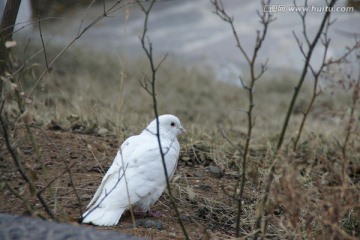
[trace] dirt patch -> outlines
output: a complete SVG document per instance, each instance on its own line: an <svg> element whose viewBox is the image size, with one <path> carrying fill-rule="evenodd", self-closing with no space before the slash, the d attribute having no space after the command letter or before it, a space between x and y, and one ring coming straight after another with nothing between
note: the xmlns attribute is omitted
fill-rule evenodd
<svg viewBox="0 0 360 240"><path fill-rule="evenodd" d="M25 128L21 128L15 132L10 142L18 144L16 150L20 159L30 178L34 183L37 191L45 189L41 194L49 208L60 221L76 223L80 216L81 212L94 194L102 178L103 174L111 164L121 143L117 137L111 136L90 135L31 127L40 158L32 145ZM200 239L213 236L231 237L234 231L235 219L234 205L231 199L224 194L226 187L232 185L237 177L229 172L225 172L215 164L213 159L205 147L195 145L190 148L182 149L177 171L172 186L181 215L183 221L192 239ZM49 218L36 196L30 192L28 185L20 175L10 155L5 148L4 139L1 140L2 147L0 163L1 180L9 186L2 185L0 199L0 212L4 213L25 215L31 213L45 218ZM142 225L134 228L129 212L123 216L119 224L113 227L100 227L87 225L99 229L109 229L155 239L183 239L183 235L175 214L167 194L165 192L151 210L162 214L157 219L149 216L135 215L136 219L147 219L162 222L162 231L155 226L148 228ZM251 204L255 200L248 197L246 201ZM53 183L47 187L49 182Z"/></svg>

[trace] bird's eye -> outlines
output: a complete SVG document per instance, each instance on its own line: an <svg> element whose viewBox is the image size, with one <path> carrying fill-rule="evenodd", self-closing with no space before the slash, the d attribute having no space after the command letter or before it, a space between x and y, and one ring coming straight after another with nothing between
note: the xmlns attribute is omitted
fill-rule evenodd
<svg viewBox="0 0 360 240"><path fill-rule="evenodd" d="M171 122L171 126L174 127L175 125L175 123L173 122Z"/></svg>

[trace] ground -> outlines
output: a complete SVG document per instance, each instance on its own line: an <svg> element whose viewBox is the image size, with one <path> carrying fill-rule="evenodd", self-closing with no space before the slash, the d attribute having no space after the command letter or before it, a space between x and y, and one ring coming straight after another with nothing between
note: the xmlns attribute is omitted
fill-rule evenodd
<svg viewBox="0 0 360 240"><path fill-rule="evenodd" d="M121 142L116 136L78 131L62 131L59 126L52 124L45 128L33 126L30 129L41 155L41 160L37 160L36 153L28 140L28 135L24 126L20 126L9 141L15 142L19 138L17 152L28 175L38 191L45 189L41 194L45 200L46 204L53 213L58 221L65 222L77 225L81 212L92 197L101 180L103 173L110 165ZM234 237L235 231L236 202L230 197L232 187L237 179L238 174L230 167L225 170L218 166L208 147L201 145L183 146L176 174L171 184L181 218L191 239L228 239ZM303 217L286 213L290 211L295 211L301 207L316 212L321 205L324 209L322 213L330 219L339 214L335 212L341 210L333 203L338 201L340 194L339 188L330 186L336 184L340 179L330 179L325 176L332 173L323 165L313 163L313 173L319 176L325 187L317 198L320 204L315 206L315 210L311 210L311 203L305 204L299 200L304 198L299 191L293 189L299 182L293 179L286 179L286 171L292 171L287 166L280 175L283 175L275 185L273 194L278 194L272 201L270 209L273 215L267 238L281 239L289 234L276 228L276 221L284 221L288 223L295 221L313 221L314 216L304 211ZM169 200L169 195L165 192L151 210L161 214L155 217L147 214L135 213L135 217L137 224L134 229L131 214L128 212L122 217L118 225L111 227L102 227L90 225L85 226L102 230L113 230L138 236L154 239L184 239L182 231L178 223L175 212ZM28 215L50 219L36 196L31 196L28 186L17 170L9 153L6 149L2 140L2 153L0 162L1 178L2 182L0 200L0 212L9 214ZM243 201L243 212L241 216L241 233L251 235L252 221L260 195L263 178L256 175L254 170L249 170L247 183ZM357 185L360 181L359 168L351 176L354 186L346 192L350 195L343 200L346 204L357 202ZM355 211L353 216L347 217L354 234L359 234ZM305 180L303 186L299 186L309 195L314 194L314 190L305 185L316 180ZM310 238L317 236L321 239L326 239L314 225L311 232ZM261 157L267 154L258 148L258 152L250 153L255 157ZM300 169L305 172L309 164L302 164L298 155ZM226 160L236 159L236 155L228 155ZM150 220L141 225L138 221ZM258 167L264 167L259 162ZM47 185L51 181L51 186ZM293 206L298 204L303 206Z"/></svg>
<svg viewBox="0 0 360 240"><path fill-rule="evenodd" d="M76 220L80 217L80 209L84 208L94 193L103 176L102 169L106 170L110 165L121 143L116 137L61 131L51 126L47 129L32 127L31 129L38 147L42 154L42 160L44 167L35 160L36 153L29 143L25 143L18 149L24 165L33 172L31 176L36 183L36 189L44 188L46 182L53 180L53 184L43 194L47 204L60 220L77 224ZM206 235L215 235L220 231L222 236L232 236L234 223L232 219L233 209L221 209L223 201L229 201L224 197L222 186L230 184L235 180L231 174L224 173L215 167L213 160L207 156L206 150L194 147L191 152L182 149L177 171L172 186L183 222L192 239L201 239ZM175 212L172 207L167 194L165 193L151 210L160 212L161 216L156 218L149 216L145 216L146 219L153 219L163 224L163 229L146 228L142 227L133 228L131 217L129 213L122 217L120 223L113 227L106 227L88 226L104 230L109 229L157 239L183 239L183 234L177 220ZM39 201L34 197L30 197L27 185L12 162L10 155L5 151L2 156L0 164L2 175L2 180L7 181L13 190L20 192L21 196L31 202L35 207L35 213L48 218ZM29 214L23 202L7 189L2 189L0 212L12 214ZM218 202L218 208L210 209L211 204L207 206L202 199L205 195L209 202ZM16 134L16 139L26 139L23 126ZM135 219L142 219L145 217L137 214ZM46 174L41 173L46 170Z"/></svg>
<svg viewBox="0 0 360 240"><path fill-rule="evenodd" d="M31 98L26 98L45 66L42 57L35 54L39 50L19 41L18 52L14 53L14 66L24 66L13 79L6 79L4 86L5 103L1 113L8 128L6 132L0 127L0 213L27 215L50 219L52 214L59 221L75 224L100 183L103 175L112 162L121 143L130 136L140 133L154 117L152 97L138 83L149 75L147 61L130 59L127 65L119 64L118 56L82 49L73 49L62 57L49 75L41 83ZM239 232L244 239L253 238L255 220L260 212L265 215L261 224L265 239L354 239L360 237L360 162L359 107L353 103L359 100L359 87L354 79L349 78L344 72L339 81L336 77L322 80L320 93L308 114L299 142L294 150L294 139L299 133L299 127L313 93L313 82L310 78L304 83L293 110L282 147L275 158L274 152L289 104L299 77L296 72L272 74L265 74L256 84L253 118L255 125L253 129L246 164L245 181ZM171 113L178 116L188 133L179 137L181 148L178 167L171 186L180 215L191 239L230 239L234 237L238 209L239 181L248 129L247 109L249 102L247 91L243 88L217 79L213 71L195 66L189 67L170 57L161 65L157 77L156 93L159 114ZM125 214L118 225L111 227L85 226L105 230L110 229L156 239L184 239L183 235L166 191L151 210L162 214L158 218L136 214L134 218L151 220L155 227L147 228L143 224L133 228L131 214ZM263 209L258 207L263 196L274 159L274 178L269 191L269 197ZM56 47L47 49L48 57L55 56L60 50ZM21 163L28 180L21 176L16 162ZM31 58L36 63L21 62ZM44 199L44 203L39 202L39 197ZM11 144L10 152L6 142Z"/></svg>

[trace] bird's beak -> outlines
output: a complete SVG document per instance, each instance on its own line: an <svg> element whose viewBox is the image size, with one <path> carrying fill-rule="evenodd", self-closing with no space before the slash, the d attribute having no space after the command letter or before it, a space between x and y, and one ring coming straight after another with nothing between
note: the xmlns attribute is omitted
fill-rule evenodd
<svg viewBox="0 0 360 240"><path fill-rule="evenodd" d="M180 133L181 134L187 133L187 132L183 127L179 127Z"/></svg>

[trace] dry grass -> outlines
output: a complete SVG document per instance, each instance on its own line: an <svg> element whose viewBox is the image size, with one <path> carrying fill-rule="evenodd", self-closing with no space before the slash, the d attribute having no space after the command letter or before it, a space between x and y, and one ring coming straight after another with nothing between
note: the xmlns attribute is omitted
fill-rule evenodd
<svg viewBox="0 0 360 240"><path fill-rule="evenodd" d="M343 159L338 143L343 141L351 98L349 92L326 85L309 118L297 152L290 151L301 117L301 111L308 101L311 85L307 82L302 92L291 120L285 146L280 155L281 160L276 169L276 178L272 187L271 200L266 210L268 214L265 225L268 230L267 238L282 239L347 239L360 237L360 168L358 120L347 149L349 161L346 184L341 181L341 168ZM246 115L241 111L246 100L245 92L241 88L216 80L212 72L205 73L196 67L189 67L175 59L168 59L159 71L157 95L160 113L170 113L178 115L189 134L180 138L182 149L177 181L172 182L179 206L185 216L189 216L209 238L227 238L233 235L235 216L235 204L229 195L233 191L246 130ZM151 97L140 86L139 81L147 72L147 67L143 60L125 60L117 56L80 49L73 49L63 57L35 95L29 107L33 124L42 128L61 128L66 131L95 134L118 140L119 144L130 135L139 133L153 117ZM273 148L276 141L298 75L289 75L265 76L256 87L255 112L256 120L249 159L248 181L245 186L244 209L242 216L242 234L250 234L257 211L256 207L261 194ZM218 179L209 173L207 166L219 166L225 174ZM25 90L34 83L29 74L21 82ZM14 115L17 110L14 104L9 104L6 111ZM170 206L166 195L161 199L163 208ZM43 65L41 56L37 61L41 66L33 69L35 76ZM112 161L110 153L103 158L105 165ZM220 128L225 134L236 147L223 138ZM50 56L58 51L55 47L48 50ZM21 43L15 56L22 56ZM90 188L82 194L91 194ZM32 48L25 54L30 57ZM81 185L88 186L89 182Z"/></svg>

